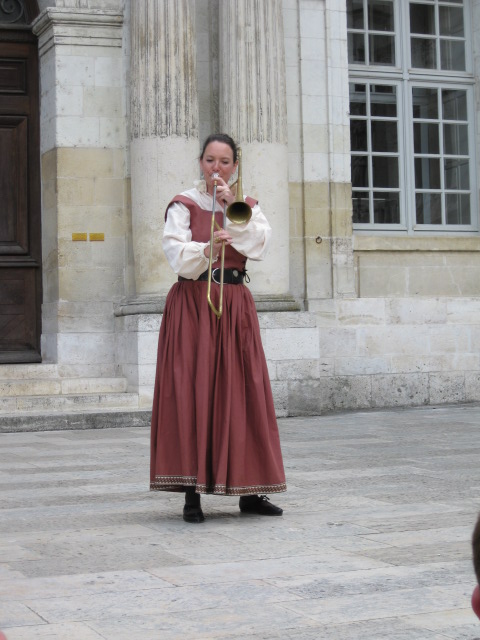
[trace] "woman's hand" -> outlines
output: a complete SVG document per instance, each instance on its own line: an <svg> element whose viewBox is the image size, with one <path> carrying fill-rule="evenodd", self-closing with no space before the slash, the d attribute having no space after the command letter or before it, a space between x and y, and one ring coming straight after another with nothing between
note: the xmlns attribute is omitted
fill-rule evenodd
<svg viewBox="0 0 480 640"><path fill-rule="evenodd" d="M228 205L235 201L235 196L226 182L219 176L216 180L217 182L217 187L216 198L217 202L223 206L224 201Z"/></svg>
<svg viewBox="0 0 480 640"><path fill-rule="evenodd" d="M214 234L214 244L220 244L223 242L228 245L232 244L233 239L232 237L226 229L220 229L222 230L215 231Z"/></svg>
<svg viewBox="0 0 480 640"><path fill-rule="evenodd" d="M221 243L223 242L228 245L232 244L233 239L230 235L227 230L222 229L214 232L214 257L213 262L217 261L221 247ZM206 258L210 258L210 243L204 249L204 254Z"/></svg>

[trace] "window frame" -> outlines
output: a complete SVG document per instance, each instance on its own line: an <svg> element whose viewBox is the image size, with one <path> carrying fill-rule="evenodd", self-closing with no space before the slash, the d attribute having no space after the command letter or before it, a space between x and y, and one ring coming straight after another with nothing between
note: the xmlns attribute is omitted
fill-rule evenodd
<svg viewBox="0 0 480 640"><path fill-rule="evenodd" d="M353 63L348 66L349 83L367 84L389 84L398 86L398 128L400 203L400 224L359 223L354 221L353 230L361 234L372 233L413 236L438 234L471 235L479 232L478 192L479 182L479 169L477 169L477 121L475 107L475 78L473 74L473 57L472 22L473 8L471 0L463 0L462 6L464 13L465 71L446 71L435 69L411 68L410 2L415 0L393 0L395 27L395 65L382 66ZM413 109L412 90L415 86L430 87L438 90L451 89L465 90L467 95L468 139L470 190L470 208L471 220L469 225L425 224L417 224L415 199L416 193L414 165ZM418 2L435 6L436 15L440 6L460 6L451 3L447 0L417 0ZM442 178L442 201L445 201L446 190ZM435 33L437 51L439 49L440 33ZM367 6L367 0L363 0L364 11ZM445 208L442 204L442 214L445 215ZM372 183L370 190L375 191ZM356 190L352 184L352 191Z"/></svg>
<svg viewBox="0 0 480 640"><path fill-rule="evenodd" d="M398 56L395 55L395 64L391 65L383 65L378 64L370 65L359 63L349 63L349 69L375 70L382 69L392 71L390 72L400 71L400 67L398 65ZM394 25L399 23L399 12L400 11L399 4L394 0L393 0L394 10L393 15ZM372 33L377 35L381 33L375 30L369 31L366 24L364 24L364 30L354 29L347 29L347 33L357 33L362 31L366 34ZM400 37L398 32L394 29L394 39L395 54L400 50L399 47L400 43L399 41ZM368 35L366 37L367 45L369 49L368 54L369 52L368 58L370 58L370 47ZM368 0L363 0L364 11L367 4ZM368 20L368 10L365 14L365 19ZM348 34L347 36L347 48L348 46ZM348 50L347 52L347 62L348 60Z"/></svg>
<svg viewBox="0 0 480 640"><path fill-rule="evenodd" d="M405 142L401 123L404 117L404 102L402 94L402 90L401 81L397 79L372 79L366 80L364 77L360 80L354 79L354 84L366 84L368 94L369 92L368 88L373 85L395 86L397 90L397 118L398 128L397 132L398 144L399 172L399 190L400 212L400 219L399 223L388 224L371 222L367 223L355 223L355 229L363 230L372 228L396 231L406 231L407 227L405 219L403 219L403 215L406 210L405 193L405 189L401 187L405 182L403 157L405 153ZM368 163L370 179L370 185L367 192L370 200L370 194L376 191L382 191L382 188L377 188L373 185L372 164L372 156L375 155L371 147L371 140L369 140L368 149ZM361 188L357 188L352 185L352 192L361 190ZM358 152L351 152L351 155L363 155ZM371 115L366 121L371 122ZM371 132L371 126L369 126L367 131ZM388 192L387 188L383 189Z"/></svg>
<svg viewBox="0 0 480 640"><path fill-rule="evenodd" d="M408 196L407 211L411 212L410 220L412 232L435 231L450 232L473 232L479 229L478 221L477 190L477 179L475 153L475 136L470 125L471 119L467 120L468 132L469 160L470 196L470 205L471 221L469 225L448 225L443 223L440 225L416 223L416 206L415 201L416 191L414 170L414 160L416 156L414 149L413 126L414 122L412 92L413 87L435 88L441 91L445 89L466 90L467 107L469 119L474 111L474 91L473 86L462 83L444 83L440 85L431 81L420 81L416 79L407 83L408 91L407 102L409 127L404 128L413 135L406 136L409 147L406 158L411 158L412 162L405 162L408 168L408 174L406 184L412 187L404 190ZM443 202L449 190L444 183L444 171L441 163L440 172L442 186L440 191ZM445 154L444 150L440 149L439 156L441 160L453 154ZM443 123L443 114L438 122ZM445 209L442 204L442 212L445 216ZM443 138L443 131L440 136Z"/></svg>

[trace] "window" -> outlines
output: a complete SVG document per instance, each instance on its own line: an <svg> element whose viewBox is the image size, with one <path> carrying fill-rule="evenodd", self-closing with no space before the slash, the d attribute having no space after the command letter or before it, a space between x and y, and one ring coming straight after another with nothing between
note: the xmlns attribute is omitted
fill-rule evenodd
<svg viewBox="0 0 480 640"><path fill-rule="evenodd" d="M365 7L364 0L352 0L348 5L348 26L349 30L348 39L349 63L363 63L369 65L393 65L395 61L393 2L381 0L370 0Z"/></svg>
<svg viewBox="0 0 480 640"><path fill-rule="evenodd" d="M350 87L350 121L353 221L356 229L401 231L411 233L426 231L477 231L478 225L476 210L476 186L473 130L474 112L474 79L471 70L466 26L469 22L467 0L428 0L420 1L380 0L347 0L347 16Z"/></svg>
<svg viewBox="0 0 480 640"><path fill-rule="evenodd" d="M400 193L398 115L397 90L396 86L373 83L352 83L350 91L350 104L351 118L350 129L351 135L353 203L354 219L360 223L400 224Z"/></svg>

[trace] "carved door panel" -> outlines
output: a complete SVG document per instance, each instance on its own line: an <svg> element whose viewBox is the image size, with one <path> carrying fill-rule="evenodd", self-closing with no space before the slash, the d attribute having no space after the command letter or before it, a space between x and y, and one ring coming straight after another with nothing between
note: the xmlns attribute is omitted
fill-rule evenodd
<svg viewBox="0 0 480 640"><path fill-rule="evenodd" d="M3 29L0 22L0 363L13 362L40 362L41 306L41 242L39 144L38 58L36 38L27 30Z"/></svg>

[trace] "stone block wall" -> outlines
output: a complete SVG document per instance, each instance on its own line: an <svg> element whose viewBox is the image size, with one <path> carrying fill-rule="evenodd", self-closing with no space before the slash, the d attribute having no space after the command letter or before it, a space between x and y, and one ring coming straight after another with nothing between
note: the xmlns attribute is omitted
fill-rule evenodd
<svg viewBox="0 0 480 640"><path fill-rule="evenodd" d="M115 317L116 339L116 358L118 365L118 372L127 379L128 390L139 394L139 408L150 409L152 405L153 389L155 378L157 355L158 336L162 317L160 314L137 314Z"/></svg>
<svg viewBox="0 0 480 640"><path fill-rule="evenodd" d="M337 410L428 405L480 401L480 301L474 298L384 299L325 300L323 306L315 312L283 312L259 313L261 332L278 416L311 415ZM141 406L148 408L152 400L158 336L161 319L159 314L116 317L117 337L117 359L133 390L138 384Z"/></svg>
<svg viewBox="0 0 480 640"><path fill-rule="evenodd" d="M314 310L318 301L329 298L354 296L355 287L354 274L350 174L347 42L345 4L331 1L315 2L302 0L298 2L284 2L285 45L288 122L291 266L290 271L291 292L296 297L306 297L308 310Z"/></svg>
<svg viewBox="0 0 480 640"><path fill-rule="evenodd" d="M475 401L480 398L480 357L478 353L478 344L480 333L480 304L475 298L377 299L325 301L323 309L314 314L318 331L318 367L312 369L310 380L291 381L284 386L290 414L296 415L343 409L375 408L389 406L410 406ZM282 375L278 368L271 373L274 380Z"/></svg>
<svg viewBox="0 0 480 640"><path fill-rule="evenodd" d="M408 238L356 236L354 241L357 290L361 297L395 297L436 296L467 297L480 295L480 239L476 237L446 237Z"/></svg>
<svg viewBox="0 0 480 640"><path fill-rule="evenodd" d="M64 375L92 375L113 376L116 370L113 304L125 295L127 277L129 222L129 199L126 163L126 105L123 72L123 15L110 11L99 12L85 7L79 10L62 7L46 9L33 28L39 37L41 85L42 229L44 288L42 352L44 362L54 362L63 368Z"/></svg>
<svg viewBox="0 0 480 640"><path fill-rule="evenodd" d="M87 365L82 371L82 375L99 368L103 371L108 363L113 376L115 368L115 345L113 311L113 303L124 295L124 274L126 249L125 174L123 150L103 148L76 148L60 147L56 150L57 164L58 267L56 274L58 278L58 301L44 305L44 318L56 317L58 333L54 338L57 349L57 363L74 366L77 373L79 365ZM76 233L86 233L87 241L74 241ZM91 240L92 234L99 234L103 239L99 241ZM47 340L48 330L44 324L44 335Z"/></svg>

